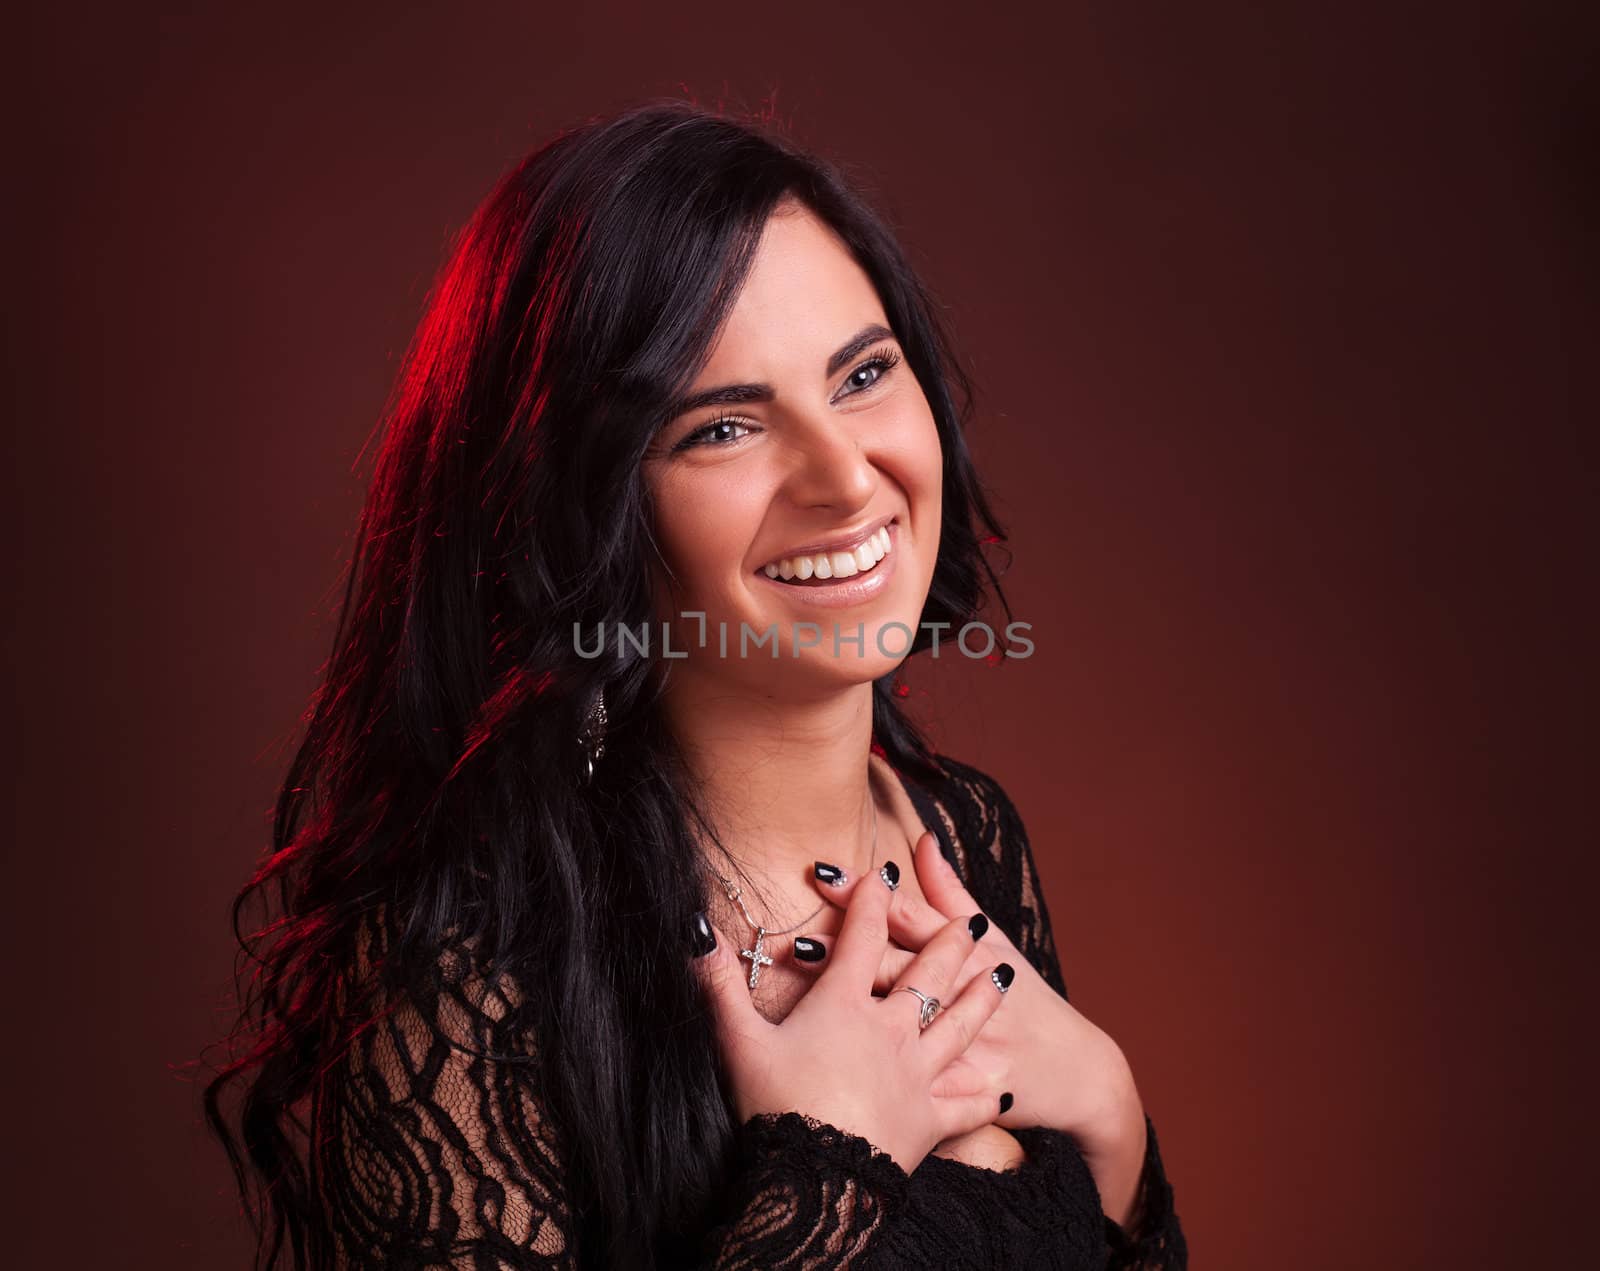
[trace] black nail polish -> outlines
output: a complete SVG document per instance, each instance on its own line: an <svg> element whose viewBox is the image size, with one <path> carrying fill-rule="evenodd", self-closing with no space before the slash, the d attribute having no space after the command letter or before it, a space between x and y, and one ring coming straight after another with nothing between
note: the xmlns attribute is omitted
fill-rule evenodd
<svg viewBox="0 0 1600 1271"><path fill-rule="evenodd" d="M1000 1096L999 1103L1000 1111L1002 1115L1009 1111L1015 1101L1011 1092L1005 1092Z"/></svg>
<svg viewBox="0 0 1600 1271"><path fill-rule="evenodd" d="M898 887L900 879L900 872L896 863L891 860L886 862L881 868L879 873L885 884L892 890Z"/></svg>
<svg viewBox="0 0 1600 1271"><path fill-rule="evenodd" d="M980 940L988 930L989 922L983 914L977 913L970 918L968 924L969 933L974 941Z"/></svg>
<svg viewBox="0 0 1600 1271"><path fill-rule="evenodd" d="M837 866L820 861L816 861L814 867L814 872L817 879L831 886L838 887L843 886L846 880L845 872Z"/></svg>
<svg viewBox="0 0 1600 1271"><path fill-rule="evenodd" d="M692 949L695 957L705 956L716 948L715 933L704 911L695 914L692 925Z"/></svg>
<svg viewBox="0 0 1600 1271"><path fill-rule="evenodd" d="M1015 972L1013 967L1008 963L1001 963L996 966L991 973L991 978L1000 992L1005 993L1012 984Z"/></svg>
<svg viewBox="0 0 1600 1271"><path fill-rule="evenodd" d="M804 937L799 937L794 942L794 955L796 959L805 962L819 962L826 956L825 946L820 941Z"/></svg>

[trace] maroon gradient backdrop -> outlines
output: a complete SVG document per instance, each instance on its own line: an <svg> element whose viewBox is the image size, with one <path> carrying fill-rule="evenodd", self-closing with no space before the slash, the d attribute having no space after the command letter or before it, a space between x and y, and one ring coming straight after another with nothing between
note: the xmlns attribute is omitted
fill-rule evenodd
<svg viewBox="0 0 1600 1271"><path fill-rule="evenodd" d="M983 390L975 447L1014 536L1010 597L1039 651L1002 669L946 661L914 680L939 742L1007 783L1037 844L1073 1000L1124 1045L1159 1129L1197 1268L1540 1266L1573 1246L1589 1096L1587 933L1594 833L1577 785L1591 770L1594 454L1576 397L1593 366L1595 43L1577 19L1520 6L1261 5L1070 5L1026 21L967 6L644 6L230 7L179 18L79 5L13 54L9 429L15 813L3 940L11 977L6 1261L12 1266L243 1267L244 1232L183 1066L224 1023L228 902L265 840L267 810L329 637L332 601L362 492L354 467L448 236L513 159L579 117L661 93L757 102L771 90L801 139L842 159L877 189L946 308Z"/></svg>

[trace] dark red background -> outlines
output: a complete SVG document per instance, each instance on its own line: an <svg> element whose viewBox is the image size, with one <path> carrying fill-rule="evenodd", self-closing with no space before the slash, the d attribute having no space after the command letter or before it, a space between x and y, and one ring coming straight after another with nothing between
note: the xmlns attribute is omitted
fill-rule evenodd
<svg viewBox="0 0 1600 1271"><path fill-rule="evenodd" d="M437 6L233 7L182 17L80 5L13 45L8 375L15 839L8 857L7 1261L16 1266L243 1267L243 1231L182 1066L223 1023L227 903L265 841L267 809L330 634L331 603L361 494L355 465L448 235L515 157L582 116L662 93L776 104L803 141L846 161L878 190L948 311L984 394L976 447L1014 536L1011 597L1039 652L1000 671L949 660L915 679L941 744L1002 777L1025 815L1040 856L1074 1002L1123 1044L1160 1131L1196 1268L1537 1266L1576 1246L1588 1095L1594 828L1579 783L1591 777L1594 452L1578 396L1593 367L1595 44L1578 20L1522 5L1079 5L1021 20L1005 6Z"/></svg>

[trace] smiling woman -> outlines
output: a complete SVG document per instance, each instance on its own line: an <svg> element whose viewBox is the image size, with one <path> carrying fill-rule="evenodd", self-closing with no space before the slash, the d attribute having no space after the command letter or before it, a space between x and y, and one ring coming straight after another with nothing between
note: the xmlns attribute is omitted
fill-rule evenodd
<svg viewBox="0 0 1600 1271"><path fill-rule="evenodd" d="M806 698L840 681L868 686L902 661L883 652L885 627L916 628L938 556L942 507L942 447L932 408L901 353L876 289L837 233L798 200L788 196L769 213L747 275L699 373L710 387L694 389L648 450L643 469L664 564L658 579L659 619L675 626L689 656L666 681L667 700L682 722L672 730L681 738L688 720L707 717L706 697L724 700L727 686L739 682L758 700ZM779 648L794 662L775 675L769 660L729 659L698 641L699 614L714 629L779 630ZM862 638L854 657L836 657L831 640L803 641L796 625L816 620L818 609L858 616Z"/></svg>
<svg viewBox="0 0 1600 1271"><path fill-rule="evenodd" d="M306 1267L1184 1267L1188 1258L1152 1125L1118 1046L1069 1003L1025 829L998 782L928 747L895 702L893 672L1000 591L980 544L1000 537L961 437L971 396L926 295L886 226L833 169L762 125L674 102L648 104L565 133L518 164L477 210L434 289L394 395L360 528L332 658L278 803L272 849L234 908L265 901L269 920L242 938L251 958L233 1063L207 1087L206 1110L260 1226L260 1265ZM672 640L586 653L572 632L605 624L667 630Z"/></svg>

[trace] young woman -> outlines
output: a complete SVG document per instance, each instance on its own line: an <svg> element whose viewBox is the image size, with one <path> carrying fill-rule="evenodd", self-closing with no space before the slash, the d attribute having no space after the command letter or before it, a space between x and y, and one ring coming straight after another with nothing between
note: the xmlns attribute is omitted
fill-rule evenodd
<svg viewBox="0 0 1600 1271"><path fill-rule="evenodd" d="M980 546L1000 537L961 439L971 396L926 295L885 226L833 169L760 126L678 103L651 103L566 133L523 161L478 209L435 288L390 406L326 679L278 801L273 850L234 908L266 899L272 919L244 939L254 970L238 1030L247 1047L207 1088L207 1111L260 1223L259 1265L307 1267L1183 1267L1187 1255L1154 1134L1121 1051L1069 1004L1029 845L1014 807L991 777L929 750L895 703L896 667L972 622L992 576Z"/></svg>

